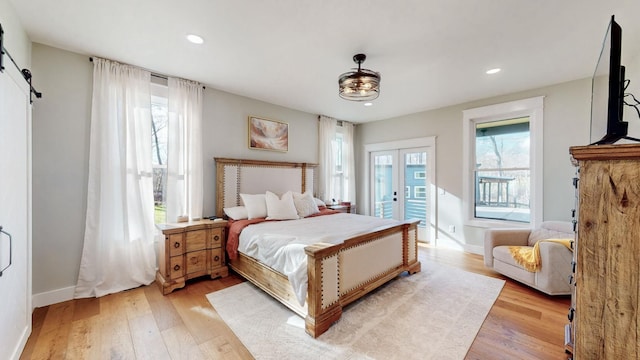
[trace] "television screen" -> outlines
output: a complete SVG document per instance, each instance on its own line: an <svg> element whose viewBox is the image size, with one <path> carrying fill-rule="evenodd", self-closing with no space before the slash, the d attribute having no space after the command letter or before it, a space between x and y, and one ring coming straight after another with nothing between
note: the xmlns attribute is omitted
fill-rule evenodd
<svg viewBox="0 0 640 360"><path fill-rule="evenodd" d="M624 137L627 133L627 123L622 121L623 113L623 100L624 68L621 64L621 57L622 29L615 21L613 15L608 26L595 70L592 79L592 91L590 143L612 143Z"/></svg>
<svg viewBox="0 0 640 360"><path fill-rule="evenodd" d="M609 24L603 44L592 79L591 117L590 139L590 143L594 143L600 140L606 134L607 130L608 98L609 66L610 61L609 57L610 45L610 32L611 24Z"/></svg>

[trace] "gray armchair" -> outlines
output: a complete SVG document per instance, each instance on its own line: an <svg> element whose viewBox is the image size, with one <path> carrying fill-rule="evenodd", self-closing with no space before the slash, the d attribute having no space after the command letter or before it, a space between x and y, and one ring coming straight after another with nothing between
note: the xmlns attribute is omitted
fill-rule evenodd
<svg viewBox="0 0 640 360"><path fill-rule="evenodd" d="M509 250L509 246L533 246L537 241L547 239L573 239L574 235L571 222L547 221L541 224L540 228L534 229L489 229L485 231L484 246L484 260L485 266L492 268L497 272L550 295L566 295L571 293L569 278L571 272L572 252L565 246L559 243L549 242L541 242L539 246L541 262L541 269L537 272L529 272L514 260Z"/></svg>

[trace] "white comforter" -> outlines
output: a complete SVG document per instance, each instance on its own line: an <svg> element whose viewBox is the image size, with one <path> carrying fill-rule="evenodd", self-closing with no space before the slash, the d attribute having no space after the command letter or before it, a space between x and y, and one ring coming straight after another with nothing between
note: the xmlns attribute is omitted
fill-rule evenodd
<svg viewBox="0 0 640 360"><path fill-rule="evenodd" d="M287 276L293 288L295 294L300 304L304 306L307 290L307 257L304 251L305 246L320 242L334 244L342 243L346 239L365 233L380 226L400 223L396 220L353 214L340 213L296 220L280 221L269 221L250 225L243 229L239 238L238 251L250 256L260 261Z"/></svg>

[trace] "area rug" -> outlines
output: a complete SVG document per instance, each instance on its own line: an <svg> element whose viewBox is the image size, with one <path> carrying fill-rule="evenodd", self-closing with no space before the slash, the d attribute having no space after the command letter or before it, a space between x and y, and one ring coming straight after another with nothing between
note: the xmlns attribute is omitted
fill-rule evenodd
<svg viewBox="0 0 640 360"><path fill-rule="evenodd" d="M207 298L218 313L256 359L460 359L464 358L484 320L504 285L504 281L429 262L422 260L422 272L409 276L401 276L343 309L342 318L316 340L304 332L304 320L262 291L248 282L208 294Z"/></svg>

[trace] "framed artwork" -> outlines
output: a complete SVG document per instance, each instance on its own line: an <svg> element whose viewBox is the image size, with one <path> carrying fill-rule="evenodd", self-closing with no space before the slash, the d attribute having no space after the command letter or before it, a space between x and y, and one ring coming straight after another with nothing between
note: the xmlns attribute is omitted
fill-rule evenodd
<svg viewBox="0 0 640 360"><path fill-rule="evenodd" d="M249 138L249 149L268 150L286 152L288 151L288 124L282 122L251 116L248 117Z"/></svg>

